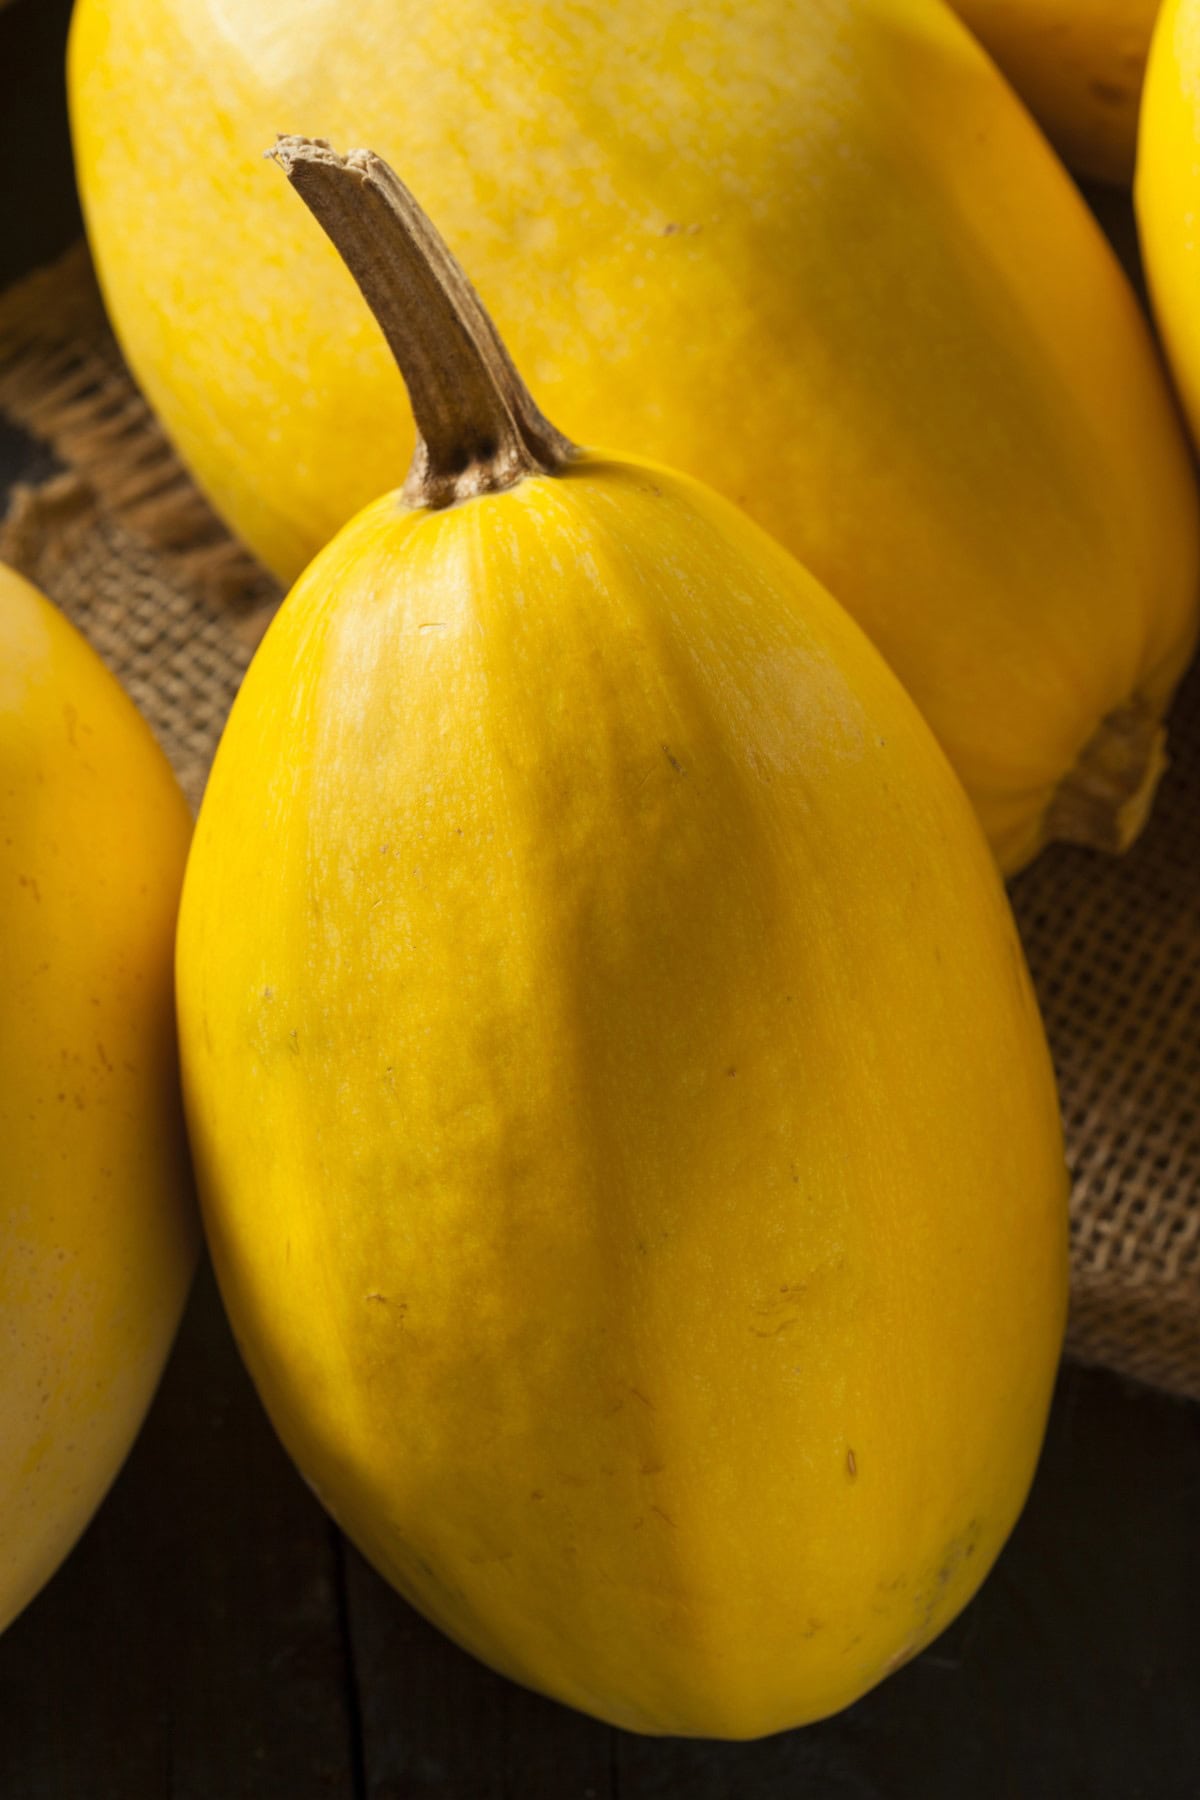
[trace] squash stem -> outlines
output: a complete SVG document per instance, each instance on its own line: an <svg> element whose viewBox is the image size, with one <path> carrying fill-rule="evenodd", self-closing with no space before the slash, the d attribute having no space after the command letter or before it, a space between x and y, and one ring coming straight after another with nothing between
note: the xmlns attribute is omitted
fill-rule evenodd
<svg viewBox="0 0 1200 1800"><path fill-rule="evenodd" d="M1137 697L1106 716L1055 795L1046 817L1045 837L1118 853L1125 851L1139 835L1147 819L1158 782L1167 765L1165 731L1156 711Z"/></svg>
<svg viewBox="0 0 1200 1800"><path fill-rule="evenodd" d="M282 135L269 155L274 157L329 237L357 283L380 326L406 382L419 438L403 496L414 507L441 508L482 493L504 491L532 473L555 474L578 454L576 447L547 421L534 402L473 287L417 201L381 157L362 149L339 155L324 140Z"/></svg>

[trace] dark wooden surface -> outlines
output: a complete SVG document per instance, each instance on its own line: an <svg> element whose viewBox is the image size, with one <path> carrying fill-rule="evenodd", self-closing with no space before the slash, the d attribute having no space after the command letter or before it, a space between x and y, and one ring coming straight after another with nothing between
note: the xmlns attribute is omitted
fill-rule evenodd
<svg viewBox="0 0 1200 1800"><path fill-rule="evenodd" d="M68 1563L0 1641L0 1800L760 1800L1197 1800L1200 1795L1200 1410L1087 1370L1064 1370L1035 1491L1011 1542L977 1600L924 1655L846 1713L821 1725L750 1745L639 1739L584 1719L492 1675L441 1638L376 1578L331 1526L279 1449L237 1358L208 1269L203 1269L149 1421L103 1508ZM57 66L69 8L64 0L15 0L0 12L0 283L64 248L78 229ZM18 434L0 428L0 511L13 480L46 472L46 454Z"/></svg>

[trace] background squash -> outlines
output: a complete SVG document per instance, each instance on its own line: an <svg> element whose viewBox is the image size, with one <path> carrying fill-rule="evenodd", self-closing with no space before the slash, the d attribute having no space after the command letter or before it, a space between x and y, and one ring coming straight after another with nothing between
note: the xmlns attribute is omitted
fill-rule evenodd
<svg viewBox="0 0 1200 1800"><path fill-rule="evenodd" d="M1082 174L1125 187L1133 178L1139 106L1146 62L1159 0L952 0L954 8L972 29L1033 112L1069 166Z"/></svg>
<svg viewBox="0 0 1200 1800"><path fill-rule="evenodd" d="M1198 512L1192 475L1147 332L1127 283L1074 187L982 50L936 0L769 0L749 8L713 0L585 0L568 8L343 0L78 0L69 58L75 143L90 237L114 322L135 371L190 466L231 524L277 573L290 578L357 508L401 479L413 446L398 378L331 251L308 249L305 222L261 162L277 131L299 129L375 146L404 172L459 249L540 402L579 442L627 442L716 486L790 547L861 621L917 699L970 793L1003 866L1016 868L1053 834L1121 847L1140 827L1162 759L1158 723L1195 640Z"/></svg>
<svg viewBox="0 0 1200 1800"><path fill-rule="evenodd" d="M1195 226L1200 207L1200 9L1195 0L1165 0L1156 29L1147 74L1140 133L1135 196L1140 241L1146 277L1158 325L1195 444L1200 444L1200 247Z"/></svg>
<svg viewBox="0 0 1200 1800"><path fill-rule="evenodd" d="M5 1342L0 1364L0 1630L18 1613L69 1552L120 1466L151 1398L182 1311L196 1253L197 1233L179 1093L171 977L176 910L191 827L187 806L151 733L94 652L54 608L11 570L0 566L0 1310Z"/></svg>

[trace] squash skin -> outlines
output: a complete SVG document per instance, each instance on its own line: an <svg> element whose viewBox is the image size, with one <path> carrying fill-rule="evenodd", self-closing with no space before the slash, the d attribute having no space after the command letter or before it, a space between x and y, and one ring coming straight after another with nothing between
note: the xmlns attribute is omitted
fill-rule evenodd
<svg viewBox="0 0 1200 1800"><path fill-rule="evenodd" d="M1141 249L1151 301L1172 373L1195 443L1200 444L1200 311L1196 299L1200 265L1194 224L1200 199L1200 98L1195 73L1200 64L1200 8L1186 0L1166 0L1159 16L1148 65L1140 129L1135 199Z"/></svg>
<svg viewBox="0 0 1200 1800"><path fill-rule="evenodd" d="M393 494L354 520L303 576L269 630L236 701L201 810L181 907L177 969L186 1105L209 1241L237 1339L277 1431L320 1498L377 1568L443 1629L498 1670L635 1731L750 1737L818 1718L848 1703L942 1628L982 1580L1024 1501L1043 1431L1066 1312L1066 1181L1052 1072L1013 923L983 836L925 724L863 635L787 555L718 497L654 465L589 457L568 472L436 513L412 513Z"/></svg>
<svg viewBox="0 0 1200 1800"><path fill-rule="evenodd" d="M78 0L70 56L73 129L89 234L111 314L134 370L191 468L231 525L276 572L290 579L354 510L401 479L413 445L399 380L345 273L260 160L277 130L318 130L337 142L370 142L403 173L462 258L540 403L577 441L626 443L717 486L784 542L857 617L917 699L970 794L1003 868L1017 869L1041 847L1055 791L1105 718L1137 696L1160 715L1194 647L1200 549L1194 481L1146 329L1122 274L1070 181L967 31L933 0L775 0L757 7L679 3L433 8L355 0L352 33L333 0Z"/></svg>
<svg viewBox="0 0 1200 1800"><path fill-rule="evenodd" d="M1145 68L1159 0L952 0L954 9L981 41L1046 131L1068 166L1087 176L1127 189L1134 174L1138 113Z"/></svg>
<svg viewBox="0 0 1200 1800"><path fill-rule="evenodd" d="M193 1269L199 1236L180 1105L171 980L175 917L191 825L187 806L150 731L96 655L51 604L14 572L0 565L0 1258L0 1313L6 1332L0 1372L0 1630L9 1624L62 1562L96 1509L136 1435L174 1337Z"/></svg>

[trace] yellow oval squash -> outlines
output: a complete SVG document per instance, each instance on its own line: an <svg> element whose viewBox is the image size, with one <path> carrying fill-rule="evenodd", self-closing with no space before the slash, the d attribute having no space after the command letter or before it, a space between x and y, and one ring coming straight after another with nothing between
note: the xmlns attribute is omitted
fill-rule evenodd
<svg viewBox="0 0 1200 1800"><path fill-rule="evenodd" d="M14 572L0 565L0 1316L5 1344L0 1366L0 1630L7 1625L57 1568L84 1528L130 1447L157 1381L181 1313L195 1258L197 1233L178 1088L171 978L175 918L191 824L186 804L150 732L98 657L54 608Z"/></svg>
<svg viewBox="0 0 1200 1800"><path fill-rule="evenodd" d="M1145 327L1122 273L1061 166L967 30L936 0L589 1L566 8L355 0L78 0L69 75L79 177L91 241L112 317L135 372L191 467L226 518L275 571L290 578L356 509L400 480L413 444L397 378L332 253L309 254L304 225L261 163L275 132L300 127L377 145L409 178L461 250L520 365L555 419L586 443L627 442L716 486L793 549L864 625L920 704L972 797L1004 868L1019 867L1053 834L1123 845L1139 827L1160 765L1157 726L1195 638L1199 551L1194 480ZM1084 805L1055 801L1082 759Z"/></svg>
<svg viewBox="0 0 1200 1800"><path fill-rule="evenodd" d="M1159 0L951 0L955 9L990 52L1046 131L1068 164L1083 174L1127 188L1133 178L1139 105L1146 62Z"/></svg>
<svg viewBox="0 0 1200 1800"><path fill-rule="evenodd" d="M177 953L186 1106L209 1239L236 1336L282 1440L339 1522L388 1579L461 1644L522 1682L635 1730L747 1737L817 1718L849 1702L935 1634L973 1593L1006 1537L1032 1479L1061 1340L1066 1292L1066 1181L1052 1070L1014 926L985 839L926 724L862 632L789 555L715 493L656 464L589 454L437 511L384 497L346 526L294 587L255 657L222 739L187 868Z"/></svg>
<svg viewBox="0 0 1200 1800"><path fill-rule="evenodd" d="M1194 440L1200 445L1200 255L1196 224L1200 209L1200 6L1193 0L1165 0L1156 29L1147 72L1139 142L1135 197L1142 255L1154 311Z"/></svg>

